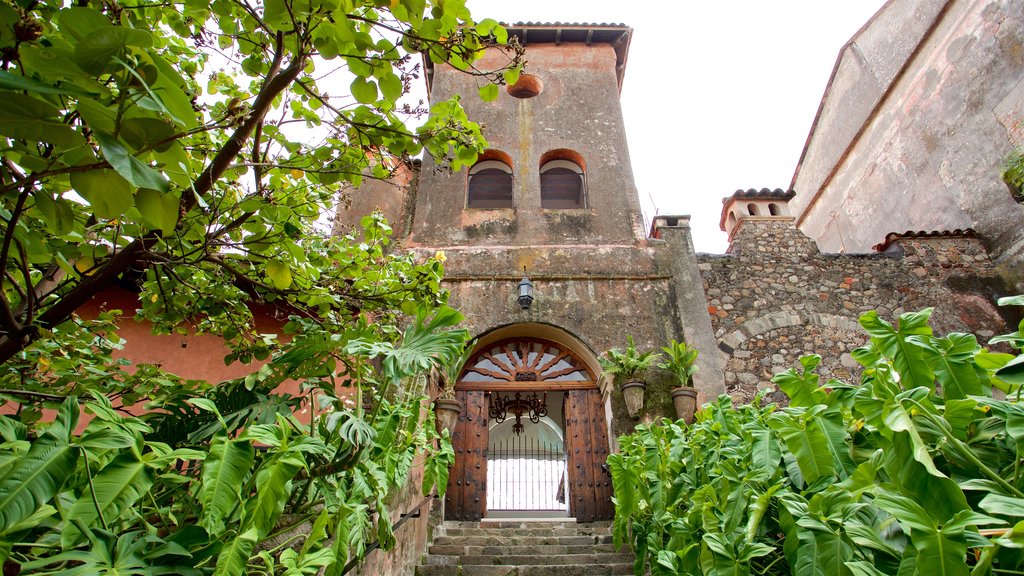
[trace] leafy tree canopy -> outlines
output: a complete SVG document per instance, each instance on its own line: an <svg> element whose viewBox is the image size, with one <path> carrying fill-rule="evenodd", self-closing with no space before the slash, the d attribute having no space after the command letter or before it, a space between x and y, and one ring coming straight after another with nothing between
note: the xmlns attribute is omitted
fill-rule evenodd
<svg viewBox="0 0 1024 576"><path fill-rule="evenodd" d="M418 455L426 453L423 491L443 490L453 454L447 437L435 434L432 414L422 412L424 374L456 359L467 337L440 287L443 256L420 262L394 249L386 221L376 215L365 217L360 231L334 238L316 227L342 186L389 176L390 170L422 152L455 169L473 162L486 140L455 99L432 103L428 110L398 102L421 73L417 53L479 77L481 98L495 97L495 84L516 80L522 52L494 20L473 21L462 0L272 0L98 1L0 1L0 310L0 400L21 402L18 417L0 417L0 560L5 572L79 574L337 574L375 538L385 549L393 544L389 495L404 486ZM221 384L185 381L154 366L130 366L118 358L117 313L82 319L74 311L115 282L139 290L138 318L151 322L157 332L196 331L221 335L232 349L226 361L262 361L247 377ZM252 327L254 302L282 312L282 334L260 334ZM474 66L485 46L509 44L507 67L484 71ZM302 400L273 392L288 377L311 392ZM318 413L311 423L299 423L291 414L301 401ZM119 407L137 402L161 409L140 417L128 415ZM40 404L58 409L56 421L39 422ZM77 432L82 407L93 417L82 433ZM420 113L426 118L416 127L406 122ZM338 392L346 382L354 396Z"/></svg>

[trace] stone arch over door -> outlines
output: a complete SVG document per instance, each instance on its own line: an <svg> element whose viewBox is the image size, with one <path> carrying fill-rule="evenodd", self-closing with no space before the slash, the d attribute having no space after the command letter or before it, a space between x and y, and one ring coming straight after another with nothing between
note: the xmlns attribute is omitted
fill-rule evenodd
<svg viewBox="0 0 1024 576"><path fill-rule="evenodd" d="M608 426L605 399L597 379L599 371L595 355L575 337L551 325L531 323L503 327L479 336L474 351L456 386L456 397L464 406L452 437L457 459L449 478L444 517L454 520L478 520L486 515L488 420L489 395L520 392L553 391L564 394L564 431L569 492L569 515L580 522L610 519L613 514L610 477L603 467L609 453Z"/></svg>

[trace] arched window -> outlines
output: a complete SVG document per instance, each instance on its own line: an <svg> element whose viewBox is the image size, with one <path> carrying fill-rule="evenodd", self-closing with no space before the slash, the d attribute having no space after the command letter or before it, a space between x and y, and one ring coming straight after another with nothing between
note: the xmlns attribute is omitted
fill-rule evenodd
<svg viewBox="0 0 1024 576"><path fill-rule="evenodd" d="M748 211L749 215L753 216L757 216L759 215L759 211L757 205L753 203L749 203L747 206Z"/></svg>
<svg viewBox="0 0 1024 576"><path fill-rule="evenodd" d="M566 159L554 159L543 164L540 169L541 201L542 208L555 209L574 209L586 207L586 198L585 175L579 164Z"/></svg>
<svg viewBox="0 0 1024 576"><path fill-rule="evenodd" d="M502 341L481 350L468 362L460 379L460 384L487 382L510 383L539 382L594 382L595 378L592 372L575 354L555 343L543 340L523 338Z"/></svg>
<svg viewBox="0 0 1024 576"><path fill-rule="evenodd" d="M469 171L467 193L467 208L482 208L486 209L509 208L514 207L512 179L513 175L511 166L507 163L496 159L485 159L476 163Z"/></svg>
<svg viewBox="0 0 1024 576"><path fill-rule="evenodd" d="M781 215L781 211L778 204L772 203L770 204L769 205L769 209L770 215L775 216L777 216Z"/></svg>

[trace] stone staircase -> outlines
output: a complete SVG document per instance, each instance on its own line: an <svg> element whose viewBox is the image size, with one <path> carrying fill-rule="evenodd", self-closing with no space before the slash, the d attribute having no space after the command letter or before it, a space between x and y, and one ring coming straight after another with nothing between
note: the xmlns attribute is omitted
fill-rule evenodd
<svg viewBox="0 0 1024 576"><path fill-rule="evenodd" d="M634 555L625 546L621 552L616 552L612 543L611 522L579 524L569 521L510 521L495 522L445 522L435 530L433 542L422 564L416 568L415 576L596 576L633 574Z"/></svg>

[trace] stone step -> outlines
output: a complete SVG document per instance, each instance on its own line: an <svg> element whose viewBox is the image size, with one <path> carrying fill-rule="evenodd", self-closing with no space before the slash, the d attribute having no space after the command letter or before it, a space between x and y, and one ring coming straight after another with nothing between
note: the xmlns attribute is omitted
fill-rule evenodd
<svg viewBox="0 0 1024 576"><path fill-rule="evenodd" d="M550 545L591 545L610 544L614 541L611 535L554 536L521 536L511 532L499 535L477 536L461 536L445 535L435 536L433 542L437 545L493 546L527 546Z"/></svg>
<svg viewBox="0 0 1024 576"><path fill-rule="evenodd" d="M611 535L610 527L514 527L505 528L489 527L445 527L439 533L449 536L503 536L511 534L518 536L570 536L593 535Z"/></svg>
<svg viewBox="0 0 1024 576"><path fill-rule="evenodd" d="M569 565L582 564L593 565L631 563L634 557L630 554L610 553L596 553L594 554L535 555L471 555L453 556L461 565L501 565L518 566L543 565Z"/></svg>
<svg viewBox="0 0 1024 576"><path fill-rule="evenodd" d="M429 548L429 554L452 555L527 555L532 554L547 555L609 553L616 552L614 545L610 543L597 544L593 543L570 545L560 544L550 545L467 545L463 539L454 539L454 543L441 545L435 538L435 544Z"/></svg>
<svg viewBox="0 0 1024 576"><path fill-rule="evenodd" d="M421 565L417 567L415 572L416 576L616 576L633 574L633 563L620 563L618 564L598 564L594 565L584 564L557 565L504 566L488 565Z"/></svg>

